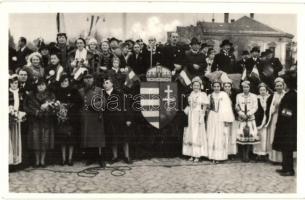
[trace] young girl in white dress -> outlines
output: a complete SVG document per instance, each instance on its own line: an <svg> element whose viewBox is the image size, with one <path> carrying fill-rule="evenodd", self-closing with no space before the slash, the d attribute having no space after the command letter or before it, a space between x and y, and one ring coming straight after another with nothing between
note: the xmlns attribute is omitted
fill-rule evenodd
<svg viewBox="0 0 305 200"><path fill-rule="evenodd" d="M206 107L208 103L207 94L201 91L203 86L202 82L200 78L194 78L192 82L192 88L193 90L188 98L189 105L187 109L188 119L188 126L184 129L183 142L183 155L190 156L190 161L198 162L200 157L205 156L203 157L208 157L207 139L205 123L204 119Z"/></svg>
<svg viewBox="0 0 305 200"><path fill-rule="evenodd" d="M234 120L234 116L230 98L227 93L221 90L221 81L214 81L212 85L214 93L210 94L208 98L209 102L209 111L207 123L208 148L208 158L214 162L214 163L218 163L219 161L223 161L228 159L228 151L229 143L228 145L229 132L230 126Z"/></svg>

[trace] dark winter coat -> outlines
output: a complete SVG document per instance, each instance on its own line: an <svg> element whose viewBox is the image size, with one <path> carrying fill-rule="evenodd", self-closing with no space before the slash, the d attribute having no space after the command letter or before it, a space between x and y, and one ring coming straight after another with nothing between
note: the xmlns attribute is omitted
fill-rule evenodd
<svg viewBox="0 0 305 200"><path fill-rule="evenodd" d="M147 71L149 67L149 58L147 53L140 53L137 57L134 53L128 58L127 65L131 67L136 74L141 76L145 76Z"/></svg>
<svg viewBox="0 0 305 200"><path fill-rule="evenodd" d="M222 49L220 52L221 53L216 54L214 60L211 70L213 72L219 70L223 71L229 74L236 73L238 73L235 70L235 57L234 55L230 53L226 54Z"/></svg>
<svg viewBox="0 0 305 200"><path fill-rule="evenodd" d="M191 79L192 78L196 76L200 76L199 77L203 78L204 74L206 70L206 63L205 58L203 53L199 52L200 53L195 53L190 50L186 52L186 66L191 75ZM195 69L193 66L193 64L196 64L200 66L200 68L199 69Z"/></svg>
<svg viewBox="0 0 305 200"><path fill-rule="evenodd" d="M55 91L55 95L57 100L59 100L61 104L66 104L67 114L67 120L63 122L64 121L61 121L57 120L56 127L56 134L57 132L56 142L59 144L76 144L77 140L77 135L79 135L80 126L79 125L80 123L79 118L80 114L79 112L81 104L81 98L79 92L75 89L71 87L65 88L58 87Z"/></svg>
<svg viewBox="0 0 305 200"><path fill-rule="evenodd" d="M104 116L105 118L105 127L107 143L114 144L116 144L124 142L128 142L129 136L128 132L126 130L126 121L133 121L133 116L131 110L128 109L128 113L127 111L126 104L124 104L125 99L126 99L123 94L117 90L113 89L113 90L110 95L105 91L104 90L105 101L106 99L105 106Z"/></svg>
<svg viewBox="0 0 305 200"><path fill-rule="evenodd" d="M21 68L22 67L26 65L27 63L27 59L26 61L27 56L29 56L33 51L27 47L25 47L25 48L22 52L21 49L18 50L16 54L17 56L17 67Z"/></svg>
<svg viewBox="0 0 305 200"><path fill-rule="evenodd" d="M94 86L88 89L82 87L79 91L82 99L81 118L81 147L85 148L96 147L104 147L105 145L104 119L102 109L104 103L103 92L101 88Z"/></svg>
<svg viewBox="0 0 305 200"><path fill-rule="evenodd" d="M272 147L274 150L281 151L296 151L297 149L297 92L293 90L289 90L282 99L280 104L279 107L279 116L277 121L274 139Z"/></svg>
<svg viewBox="0 0 305 200"><path fill-rule="evenodd" d="M48 101L55 101L55 94L46 91L42 93L31 92L26 98L24 102L24 110L27 114L28 122L29 126L28 131L28 147L34 150L41 150L52 149L54 146L54 135L55 117L55 113L51 112L41 111L41 105Z"/></svg>
<svg viewBox="0 0 305 200"><path fill-rule="evenodd" d="M162 48L161 53L161 64L171 70L175 69L174 68L174 64L178 64L183 65L185 64L185 51L182 46L179 45L173 46L171 44L167 44Z"/></svg>

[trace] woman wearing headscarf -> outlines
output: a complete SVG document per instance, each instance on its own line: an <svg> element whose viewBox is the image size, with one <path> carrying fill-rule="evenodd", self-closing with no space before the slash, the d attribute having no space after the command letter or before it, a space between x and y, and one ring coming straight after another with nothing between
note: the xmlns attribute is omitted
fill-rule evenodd
<svg viewBox="0 0 305 200"><path fill-rule="evenodd" d="M208 96L209 104L209 112L207 122L208 149L208 158L214 162L214 163L218 163L219 161L223 161L228 159L228 139L229 135L227 129L229 129L230 125L234 120L234 116L233 112L230 98L226 92L221 91L221 87L222 83L216 79L212 84L213 92Z"/></svg>
<svg viewBox="0 0 305 200"><path fill-rule="evenodd" d="M275 131L278 118L279 105L286 92L285 91L285 83L283 78L279 77L277 78L276 78L274 82L275 86L275 90L274 94L270 97L267 103L268 107L267 110L268 120L265 126L267 127L267 149L269 157L269 160L274 163L278 163L282 162L282 154L278 151L272 149L272 145L274 138Z"/></svg>
<svg viewBox="0 0 305 200"><path fill-rule="evenodd" d="M242 145L242 160L245 162L249 162L249 157L251 145L258 143L259 139L258 137L256 124L255 119L255 114L258 108L257 97L254 93L250 93L250 81L243 81L241 85L242 86L242 90L243 92L238 94L236 97L236 103L235 107L236 111L238 114L238 120L239 122L237 134L237 143L241 145Z"/></svg>
<svg viewBox="0 0 305 200"><path fill-rule="evenodd" d="M28 119L29 126L28 131L28 147L35 151L35 162L34 167L40 166L44 167L46 163L45 162L46 154L47 150L54 149L54 137L55 115L55 110L56 104L55 99L55 95L48 90L46 82L44 79L39 79L37 83L34 91L27 96L24 102L24 111L29 115Z"/></svg>

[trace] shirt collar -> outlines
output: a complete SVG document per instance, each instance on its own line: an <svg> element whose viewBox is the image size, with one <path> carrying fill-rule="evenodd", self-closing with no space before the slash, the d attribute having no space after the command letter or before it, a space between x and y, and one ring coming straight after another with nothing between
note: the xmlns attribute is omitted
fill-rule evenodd
<svg viewBox="0 0 305 200"><path fill-rule="evenodd" d="M111 95L112 91L113 93L113 87L112 89L107 91L106 89L106 93L109 95Z"/></svg>
<svg viewBox="0 0 305 200"><path fill-rule="evenodd" d="M119 68L116 68L112 67L113 70L117 73L119 70Z"/></svg>

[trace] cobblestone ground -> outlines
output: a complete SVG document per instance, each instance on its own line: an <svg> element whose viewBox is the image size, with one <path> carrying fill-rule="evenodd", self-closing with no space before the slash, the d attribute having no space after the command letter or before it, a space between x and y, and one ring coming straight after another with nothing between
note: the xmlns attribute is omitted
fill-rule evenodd
<svg viewBox="0 0 305 200"><path fill-rule="evenodd" d="M106 169L100 169L95 177L81 177L78 175L87 176L91 175L87 173L56 173L48 170L72 171L75 172L80 171L89 167L97 167L98 165L85 166L82 162L75 163L73 167L55 165L42 169L36 169L32 171L32 168L12 173L9 174L9 182L10 192L37 192L41 193L45 192L54 193L124 193L205 193L285 193L296 193L296 177L281 177L274 171L280 167L266 163L251 163L229 162L216 165L206 161L195 164L188 161L177 158L172 159L156 159L136 161L131 165L129 170L125 167L126 165L121 162L115 164ZM125 174L121 176L112 176L110 167L116 167L120 169L125 170ZM123 171L113 171L113 174L119 175Z"/></svg>

